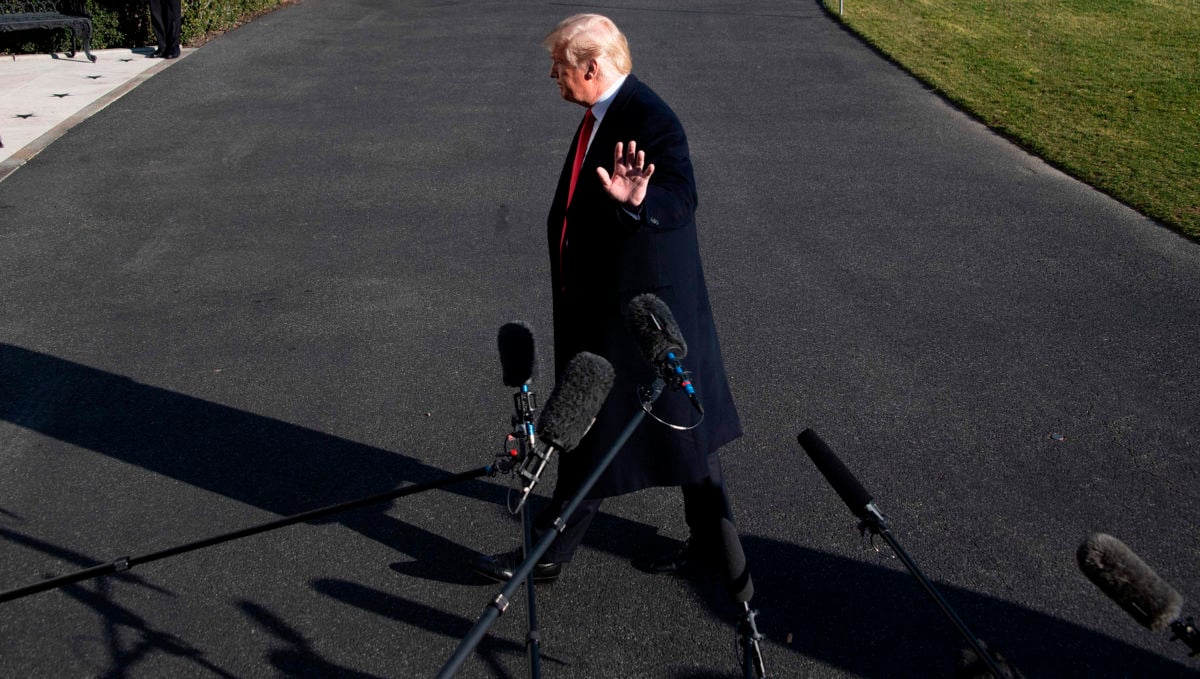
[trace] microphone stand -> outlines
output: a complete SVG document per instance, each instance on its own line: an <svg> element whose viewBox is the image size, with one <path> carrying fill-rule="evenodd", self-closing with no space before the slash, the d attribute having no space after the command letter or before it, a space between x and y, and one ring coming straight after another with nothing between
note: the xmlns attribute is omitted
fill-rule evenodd
<svg viewBox="0 0 1200 679"><path fill-rule="evenodd" d="M1193 657L1200 653L1200 629L1198 629L1192 617L1188 617L1185 621L1177 620L1171 623L1170 628L1173 634L1169 641L1181 641L1187 645L1191 651L1188 657Z"/></svg>
<svg viewBox="0 0 1200 679"><path fill-rule="evenodd" d="M496 468L492 465L460 473L429 482L395 489L380 494L304 512L269 522L158 551L147 555L121 557L109 563L95 566L70 574L45 580L35 584L13 589L0 593L0 604L5 602L101 576L129 570L134 566L144 564L299 523L433 489L482 476L495 474Z"/></svg>
<svg viewBox="0 0 1200 679"><path fill-rule="evenodd" d="M798 441L822 474L848 507L860 520L859 529L864 534L869 530L875 535L881 535L902 562L953 625L979 659L996 679L1006 679L1019 673L1014 670L1008 674L1004 673L976 636L968 628L893 536L886 520L871 496L858 480L816 433L809 428L799 434Z"/></svg>
<svg viewBox="0 0 1200 679"><path fill-rule="evenodd" d="M532 590L531 573L538 560L544 555L557 536L565 530L567 522L574 513L645 416L645 409L637 411L613 444L553 523L555 530L546 533L524 560L496 597L486 605L484 611L436 676L440 679L449 679L455 676L465 661L480 643L490 628L511 603L511 598L524 580ZM657 378L648 389L649 402L654 402L661 394L666 385L662 378Z"/></svg>
<svg viewBox="0 0 1200 679"><path fill-rule="evenodd" d="M766 675L765 664L761 653L760 642L765 638L757 629L755 619L759 611L751 610L749 602L743 602L744 610L743 615L737 626L741 646L743 653L743 675L745 679L765 679Z"/></svg>
<svg viewBox="0 0 1200 679"><path fill-rule="evenodd" d="M531 454L536 444L535 424L533 418L533 411L536 407L536 397L526 383L514 396L515 413L513 419L514 435L520 435L525 454ZM537 618L535 585L532 578L526 578L527 611L528 627L526 641L531 679L540 679L540 635ZM527 560L531 553L533 536L531 509L527 501L521 505L523 540L523 555Z"/></svg>
<svg viewBox="0 0 1200 679"><path fill-rule="evenodd" d="M1009 676L1002 671L990 654L924 574L891 533L886 519L873 502L869 502L865 508L867 515L860 523L860 531L864 533L869 530L872 534L881 536L887 543L909 571L918 581L926 593L930 596L993 676L997 679L1005 679Z"/></svg>

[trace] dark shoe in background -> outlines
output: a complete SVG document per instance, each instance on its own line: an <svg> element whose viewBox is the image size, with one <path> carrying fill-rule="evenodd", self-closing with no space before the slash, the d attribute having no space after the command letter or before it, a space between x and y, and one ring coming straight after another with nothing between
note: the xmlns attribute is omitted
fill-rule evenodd
<svg viewBox="0 0 1200 679"><path fill-rule="evenodd" d="M712 543L705 543L689 538L682 546L665 553L655 556L634 558L632 562L633 566L639 570L653 574L685 574L720 565L720 548Z"/></svg>
<svg viewBox="0 0 1200 679"><path fill-rule="evenodd" d="M510 552L490 556L481 555L471 560L470 566L473 570L483 576L498 582L506 582L511 579L515 571L523 563L522 550L517 549ZM554 582L560 574L562 569L562 564L553 562L537 562L531 573L534 583L547 583Z"/></svg>

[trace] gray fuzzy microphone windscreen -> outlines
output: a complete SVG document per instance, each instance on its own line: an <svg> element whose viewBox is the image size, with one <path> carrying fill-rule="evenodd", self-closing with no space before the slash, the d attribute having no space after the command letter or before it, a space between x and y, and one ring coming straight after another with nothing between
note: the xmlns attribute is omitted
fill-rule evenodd
<svg viewBox="0 0 1200 679"><path fill-rule="evenodd" d="M669 307L657 295L646 293L634 297L626 308L626 321L645 359L652 365L657 365L666 359L669 352L674 354L676 360L681 360L687 355L687 346L680 329Z"/></svg>
<svg viewBox="0 0 1200 679"><path fill-rule="evenodd" d="M1080 569L1093 583L1142 625L1152 630L1162 630L1180 617L1183 601L1182 595L1162 579L1121 541L1107 534L1097 533L1089 537L1077 550L1077 558Z"/></svg>
<svg viewBox="0 0 1200 679"><path fill-rule="evenodd" d="M544 404L537 425L538 436L547 444L564 452L574 449L589 429L605 400L613 384L615 373L610 363L602 357L588 352L581 352L572 358L567 365L563 375Z"/></svg>

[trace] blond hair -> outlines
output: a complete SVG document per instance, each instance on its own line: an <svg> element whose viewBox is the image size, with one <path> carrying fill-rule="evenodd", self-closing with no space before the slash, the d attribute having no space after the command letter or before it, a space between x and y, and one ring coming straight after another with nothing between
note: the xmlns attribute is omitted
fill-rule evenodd
<svg viewBox="0 0 1200 679"><path fill-rule="evenodd" d="M618 73L627 74L632 71L632 60L626 38L611 19L598 14L579 14L564 19L546 37L541 44L552 53L561 50L569 65L576 67L582 63L594 59L608 61Z"/></svg>

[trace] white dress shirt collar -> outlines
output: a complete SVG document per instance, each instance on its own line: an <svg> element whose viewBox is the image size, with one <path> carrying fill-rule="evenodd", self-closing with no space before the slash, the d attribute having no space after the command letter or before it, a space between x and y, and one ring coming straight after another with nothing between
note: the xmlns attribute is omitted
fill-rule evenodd
<svg viewBox="0 0 1200 679"><path fill-rule="evenodd" d="M622 75L614 84L604 92L599 100L591 106L592 113L596 120L588 141L588 150L592 142L601 123L617 92L627 79L627 75Z"/></svg>

